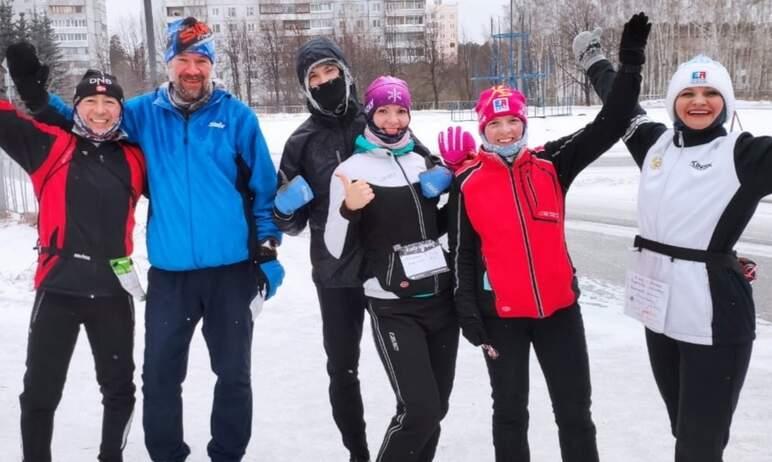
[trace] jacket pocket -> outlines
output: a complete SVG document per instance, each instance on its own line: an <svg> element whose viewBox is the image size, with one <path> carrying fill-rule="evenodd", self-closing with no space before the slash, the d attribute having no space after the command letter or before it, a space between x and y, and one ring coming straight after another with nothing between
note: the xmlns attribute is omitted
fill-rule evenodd
<svg viewBox="0 0 772 462"><path fill-rule="evenodd" d="M552 222L559 222L561 218L561 211L560 188L555 172L537 165L528 165L521 167L519 176L521 184L521 189L526 197L529 210L533 219L538 220Z"/></svg>

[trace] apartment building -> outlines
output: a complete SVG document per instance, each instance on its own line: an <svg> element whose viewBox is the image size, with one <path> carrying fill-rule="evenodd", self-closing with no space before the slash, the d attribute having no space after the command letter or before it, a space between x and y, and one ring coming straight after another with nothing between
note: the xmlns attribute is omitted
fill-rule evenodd
<svg viewBox="0 0 772 462"><path fill-rule="evenodd" d="M455 64L458 59L458 4L448 4L440 0L436 0L428 7L427 22L427 33L436 34L436 42L444 61Z"/></svg>
<svg viewBox="0 0 772 462"><path fill-rule="evenodd" d="M161 8L167 23L178 18L192 15L208 22L216 34L225 34L231 29L245 22L248 33L274 27L280 36L327 36L340 37L346 34L354 34L373 43L384 43L387 50L401 62L413 62L423 58L423 42L427 16L426 1L364 0L158 0L164 2Z"/></svg>
<svg viewBox="0 0 772 462"><path fill-rule="evenodd" d="M15 14L31 15L36 12L40 14L46 14L52 22L58 43L63 55L65 75L72 86L79 80L88 68L102 68L109 61L108 54L109 38L107 28L107 20L105 0L14 0L13 9Z"/></svg>

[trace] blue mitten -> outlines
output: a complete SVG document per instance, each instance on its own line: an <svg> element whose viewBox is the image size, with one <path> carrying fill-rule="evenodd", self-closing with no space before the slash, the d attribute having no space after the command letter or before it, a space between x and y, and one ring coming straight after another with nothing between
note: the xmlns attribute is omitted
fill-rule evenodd
<svg viewBox="0 0 772 462"><path fill-rule="evenodd" d="M434 198L439 196L448 189L451 183L453 176L452 172L447 168L443 166L435 166L428 170L419 174L419 179L423 196L430 198Z"/></svg>
<svg viewBox="0 0 772 462"><path fill-rule="evenodd" d="M259 265L262 276L259 289L264 296L265 300L270 299L276 292L278 288L282 283L285 275L285 270L278 260L274 259L263 263Z"/></svg>
<svg viewBox="0 0 772 462"><path fill-rule="evenodd" d="M278 211L285 215L290 215L298 209L309 202L314 198L313 192L307 182L302 176L298 175L286 184L280 187L276 194L274 205Z"/></svg>

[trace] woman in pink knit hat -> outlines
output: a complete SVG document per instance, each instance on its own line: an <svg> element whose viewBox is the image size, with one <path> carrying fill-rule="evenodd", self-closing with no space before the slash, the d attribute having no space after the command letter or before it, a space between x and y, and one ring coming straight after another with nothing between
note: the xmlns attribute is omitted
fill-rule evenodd
<svg viewBox="0 0 772 462"><path fill-rule="evenodd" d="M325 229L325 242L330 254L338 258L354 246L361 246L363 253L363 278L375 343L397 399L397 410L388 427L376 462L428 462L433 460L440 433L440 421L446 414L454 376L459 333L452 302L450 269L447 254L437 240L445 233L447 219L437 208L439 196L450 184L453 174L435 158L422 156L414 151L415 141L409 128L411 103L410 89L402 79L383 75L369 85L364 99L367 124L362 135L355 140L355 153L337 167L331 180L328 217Z"/></svg>
<svg viewBox="0 0 772 462"><path fill-rule="evenodd" d="M482 146L477 154L468 160L471 136L454 127L440 137L440 150L447 164L456 168L456 177L451 188L449 242L455 270L454 301L464 336L474 345L483 347L492 389L493 407L493 440L497 462L529 461L528 431L529 355L532 344L547 384L558 429L563 462L598 462L596 433L590 410L591 396L589 364L583 322L578 301L579 290L564 236L565 194L576 175L618 141L624 133L639 94L645 45L651 25L642 13L633 17L625 26L620 45L621 72L616 77L608 101L593 122L574 133L534 149L527 147L528 124L525 97L517 90L501 85L483 91L476 105Z"/></svg>

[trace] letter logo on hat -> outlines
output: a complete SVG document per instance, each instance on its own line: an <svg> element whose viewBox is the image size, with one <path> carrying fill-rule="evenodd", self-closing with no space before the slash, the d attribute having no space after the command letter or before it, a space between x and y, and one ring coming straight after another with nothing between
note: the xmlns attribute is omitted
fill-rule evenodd
<svg viewBox="0 0 772 462"><path fill-rule="evenodd" d="M498 98L493 100L493 109L494 113L508 112L510 110L508 98L504 97L505 98Z"/></svg>
<svg viewBox="0 0 772 462"><path fill-rule="evenodd" d="M707 80L707 72L703 70L704 71L694 71L692 74L691 78L691 82L694 84L705 83Z"/></svg>

